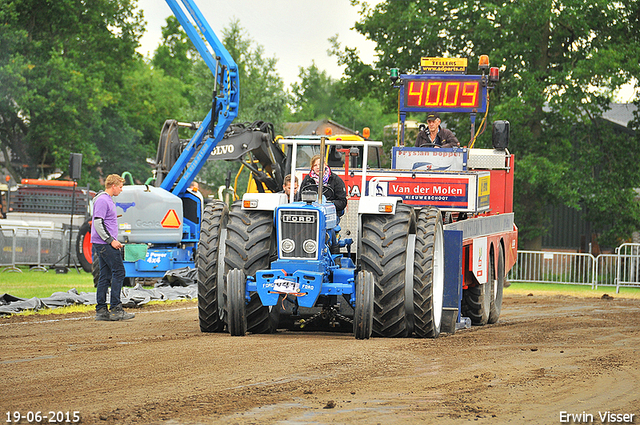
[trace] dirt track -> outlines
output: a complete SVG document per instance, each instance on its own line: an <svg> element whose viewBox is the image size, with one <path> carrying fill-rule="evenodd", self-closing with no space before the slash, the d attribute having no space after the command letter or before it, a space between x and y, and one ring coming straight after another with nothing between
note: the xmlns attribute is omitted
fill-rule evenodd
<svg viewBox="0 0 640 425"><path fill-rule="evenodd" d="M513 295L506 293L501 320L495 325L465 330L433 340L401 339L373 339L360 342L346 334L280 332L276 334L231 337L227 334L202 334L198 328L196 303L183 303L139 309L136 318L127 322L96 322L88 314L0 319L0 421L5 422L8 414L41 411L48 421L50 411L79 412L82 424L141 423L181 424L220 423L257 424L355 423L372 424L459 423L471 421L480 423L549 424L561 423L561 412L593 414L593 423L601 423L599 411L633 415L633 423L640 423L640 302L636 300Z"/></svg>

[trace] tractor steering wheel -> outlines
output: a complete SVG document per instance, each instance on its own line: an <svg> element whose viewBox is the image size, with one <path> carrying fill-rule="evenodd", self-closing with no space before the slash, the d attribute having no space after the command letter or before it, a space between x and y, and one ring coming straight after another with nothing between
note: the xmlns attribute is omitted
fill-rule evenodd
<svg viewBox="0 0 640 425"><path fill-rule="evenodd" d="M327 199L334 198L335 198L335 193L333 189L329 186L323 186L323 194ZM316 194L318 191L318 185L316 184L308 184L303 187L304 191L314 191ZM301 189L300 194L303 190Z"/></svg>

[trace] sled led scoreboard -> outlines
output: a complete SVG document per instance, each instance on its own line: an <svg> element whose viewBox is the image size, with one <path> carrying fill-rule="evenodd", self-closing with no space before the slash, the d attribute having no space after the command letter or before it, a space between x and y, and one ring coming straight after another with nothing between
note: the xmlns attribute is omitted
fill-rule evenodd
<svg viewBox="0 0 640 425"><path fill-rule="evenodd" d="M401 75L402 84L400 92L400 102L401 110L405 112L472 112L477 113L486 112L487 86L481 75L458 75L418 74L416 75Z"/></svg>

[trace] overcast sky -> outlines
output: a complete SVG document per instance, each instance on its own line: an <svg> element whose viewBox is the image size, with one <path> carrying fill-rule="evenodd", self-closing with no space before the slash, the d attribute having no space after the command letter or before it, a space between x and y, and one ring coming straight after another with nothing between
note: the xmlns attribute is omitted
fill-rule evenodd
<svg viewBox="0 0 640 425"><path fill-rule="evenodd" d="M342 46L357 47L363 60L368 63L372 63L374 56L374 44L352 29L359 16L359 7L351 6L349 0L269 0L265 1L253 0L194 0L202 13L217 36L221 39L222 29L229 26L232 19L238 19L247 34L255 43L263 46L267 57L276 57L278 61L277 70L287 87L292 83L298 81L299 67L309 67L314 60L319 69L324 70L332 77L336 79L342 75L342 69L336 63L336 58L326 54L330 46L328 38L338 34ZM151 56L160 43L161 37L161 29L167 17L173 14L164 0L138 0L139 7L144 11L147 31L141 40L140 54ZM377 4L376 0L369 0L368 4Z"/></svg>

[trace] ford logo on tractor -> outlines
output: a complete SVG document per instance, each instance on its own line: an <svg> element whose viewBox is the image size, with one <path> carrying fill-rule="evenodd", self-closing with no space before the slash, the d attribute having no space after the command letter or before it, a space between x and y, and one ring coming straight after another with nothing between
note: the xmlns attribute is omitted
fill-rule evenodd
<svg viewBox="0 0 640 425"><path fill-rule="evenodd" d="M282 217L283 222L290 223L315 223L316 219L316 215L295 215L283 214Z"/></svg>

